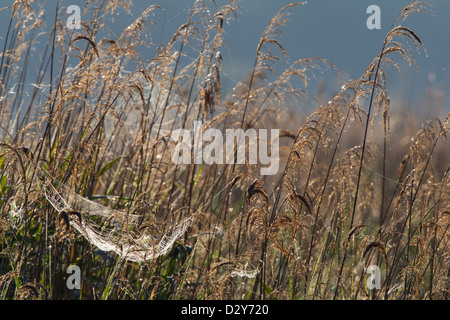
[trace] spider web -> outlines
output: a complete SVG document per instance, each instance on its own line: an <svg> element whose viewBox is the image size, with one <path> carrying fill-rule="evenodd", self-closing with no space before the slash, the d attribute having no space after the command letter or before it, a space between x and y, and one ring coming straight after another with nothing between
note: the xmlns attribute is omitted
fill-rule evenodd
<svg viewBox="0 0 450 320"><path fill-rule="evenodd" d="M55 210L62 214L67 215L69 223L73 227L86 238L88 242L103 251L107 252L111 251L119 255L122 259L130 261L139 262L153 259L159 256L164 255L170 250L175 241L181 237L192 223L193 217L188 217L173 225L170 232L163 234L160 238L146 231L137 234L133 229L137 229L139 219L141 215L132 215L122 211L112 209L85 198L72 191L68 187L63 184L59 184L59 192L52 182L48 182L43 188L45 197ZM90 217L97 217L105 219L103 223L94 222ZM45 174L52 179L50 181L56 180L49 173L44 170Z"/></svg>

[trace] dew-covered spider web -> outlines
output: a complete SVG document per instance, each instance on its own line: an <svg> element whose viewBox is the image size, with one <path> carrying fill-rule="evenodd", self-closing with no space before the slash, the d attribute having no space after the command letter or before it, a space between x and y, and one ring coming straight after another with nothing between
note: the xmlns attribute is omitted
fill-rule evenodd
<svg viewBox="0 0 450 320"><path fill-rule="evenodd" d="M46 200L64 217L66 222L72 226L81 234L86 238L88 242L103 251L116 253L124 260L139 262L150 260L167 253L175 242L178 239L185 233L192 222L193 218L192 216L183 219L171 227L171 229L159 237L151 233L147 230L138 227L141 216L130 214L125 211L115 210L99 204L79 195L71 190L65 185L56 181L48 172L44 170L46 176L50 178L43 187Z"/></svg>

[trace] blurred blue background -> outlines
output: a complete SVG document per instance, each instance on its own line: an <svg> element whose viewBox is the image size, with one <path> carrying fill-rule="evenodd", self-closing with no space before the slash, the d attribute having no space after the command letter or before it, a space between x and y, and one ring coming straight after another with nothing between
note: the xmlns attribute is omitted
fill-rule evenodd
<svg viewBox="0 0 450 320"><path fill-rule="evenodd" d="M310 0L304 5L291 8L290 21L284 29L288 35L282 38L281 42L289 54L288 64L300 58L313 57L323 58L334 64L341 74L340 78L332 69L326 70L311 81L310 89L313 95L320 81L326 81L327 98L331 99L333 94L340 88L345 80L351 78L359 78L373 59L379 54L385 36L394 20L403 7L412 2L405 0ZM388 80L388 89L393 99L398 99L412 108L416 108L428 111L427 101L430 90L443 93L443 108L449 111L450 97L448 93L450 62L450 0L436 0L427 2L434 6L433 15L414 14L401 24L411 29L422 39L427 51L427 55L421 50L419 55L413 46L412 49L419 69L401 63L401 75L392 67L387 70ZM242 81L253 66L257 46L264 29L277 11L293 1L279 0L241 0L234 3L240 6L237 19L230 19L224 24L226 49L222 50L223 62L223 79L225 88L230 88L238 81ZM118 11L117 17L109 27L118 36L125 27L141 14L143 10L152 4L160 5L163 9L154 11L151 39L155 44L167 42L180 25L186 21L194 0L134 0L131 14ZM366 21L370 15L366 13L367 7L374 4L381 8L381 30L369 30L366 26ZM0 11L0 49L3 49L5 35L11 13L9 9ZM54 16L56 1L45 2L47 24L51 24ZM87 1L61 0L61 8L74 4L82 7ZM10 6L14 1L9 0L2 0L0 7ZM216 4L220 7L229 1L215 0ZM46 46L46 37L42 37L40 45ZM145 59L150 59L154 53L150 52Z"/></svg>

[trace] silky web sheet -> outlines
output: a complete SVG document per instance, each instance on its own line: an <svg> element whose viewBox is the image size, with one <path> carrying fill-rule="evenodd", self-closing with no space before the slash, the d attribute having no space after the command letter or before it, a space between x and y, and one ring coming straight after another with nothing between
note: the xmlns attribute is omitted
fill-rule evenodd
<svg viewBox="0 0 450 320"><path fill-rule="evenodd" d="M125 230L132 229L137 223L140 216L127 214L121 211L112 209L85 198L72 191L65 185L59 184L60 191L59 192L51 182L44 186L44 193L47 200L59 213L65 212L69 218L69 223L93 245L103 251L107 252L112 251L119 255L122 259L130 261L140 262L153 259L168 252L176 240L180 238L191 224L193 219L192 217L185 218L173 226L171 231L158 239L155 235L144 232L137 236L133 236ZM88 218L95 216L106 218L107 223L102 226ZM44 173L51 178L53 182L54 178L47 172Z"/></svg>

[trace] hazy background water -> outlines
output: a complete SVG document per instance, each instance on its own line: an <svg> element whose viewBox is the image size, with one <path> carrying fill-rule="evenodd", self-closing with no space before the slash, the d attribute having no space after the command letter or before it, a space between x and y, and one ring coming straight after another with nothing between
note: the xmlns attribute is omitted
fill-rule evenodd
<svg viewBox="0 0 450 320"><path fill-rule="evenodd" d="M290 20L285 29L289 36L282 39L282 43L289 52L289 60L292 62L300 58L313 57L325 58L336 66L343 76L339 79L331 69L319 75L317 80L311 84L312 91L321 80L326 80L329 97L340 88L344 80L350 78L354 79L359 78L380 51L385 36L400 11L412 1L402 0L310 0L304 5L292 8ZM389 91L393 98L401 101L412 108L427 108L426 102L429 87L444 92L444 107L450 111L450 94L445 94L449 86L450 72L450 0L436 0L427 2L435 6L434 15L414 14L401 24L410 28L422 39L427 51L427 56L423 51L419 54L413 50L419 69L402 64L401 75L392 67L387 70ZM225 81L232 82L243 78L253 65L257 45L264 29L277 11L293 1L242 0L238 3L242 6L238 20L229 22L226 30L225 41L229 48L229 52L223 52L224 60L224 70L229 77L225 77ZM159 1L165 4L167 19L165 33L170 34L178 24L178 19L186 16L191 1L183 1L184 7L175 1ZM366 22L370 15L365 12L370 4L377 4L381 10L381 30L369 30L366 26ZM137 5L143 2L138 0Z"/></svg>
<svg viewBox="0 0 450 320"><path fill-rule="evenodd" d="M373 59L380 51L384 38L396 16L404 6L412 2L405 0L311 0L304 5L291 8L290 21L284 29L290 35L280 40L289 53L288 64L300 58L317 57L326 59L335 65L341 73L341 78L331 69L325 70L312 80L310 89L314 95L316 88L321 81L326 81L327 95L329 100L347 78L359 78ZM446 110L450 110L450 95L446 93L449 84L450 56L450 0L435 0L428 2L435 6L434 15L416 14L409 17L402 25L411 28L422 40L427 50L427 56L422 50L419 56L412 47L419 69L402 64L401 75L392 66L388 71L388 88L392 98L401 101L410 107L427 111L427 95L430 88L442 92L445 98L443 105ZM229 19L225 25L225 43L227 47L222 50L223 62L223 82L225 91L243 79L253 66L257 45L264 29L277 11L293 1L279 0L242 0L235 3L241 6L237 19ZM152 19L156 22L151 29L151 39L155 44L167 42L180 25L186 21L194 0L134 0L131 15L118 10L116 19L109 25L110 31L118 36L125 27L141 14L143 10L152 4L160 5L164 10L155 10ZM370 4L377 4L381 9L381 30L369 30L366 26L366 21L370 15L365 12ZM8 25L11 10L1 10L0 15L0 45L3 50L6 29ZM54 17L57 0L45 2L47 26L43 30L48 32ZM75 4L82 7L87 1L61 0L60 5L62 12L69 5ZM46 45L46 37L42 37L37 44L38 49ZM2 0L0 7L9 6L15 1L9 0ZM143 52L144 58L151 59L155 52ZM36 79L31 68L27 80ZM229 1L217 0L216 5L221 6Z"/></svg>

